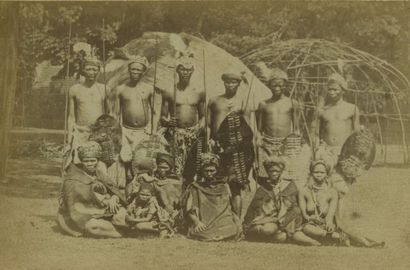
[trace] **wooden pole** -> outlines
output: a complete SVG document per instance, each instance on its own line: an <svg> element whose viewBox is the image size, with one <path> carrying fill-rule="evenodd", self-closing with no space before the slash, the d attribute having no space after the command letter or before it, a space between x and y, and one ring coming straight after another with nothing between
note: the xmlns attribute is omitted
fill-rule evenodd
<svg viewBox="0 0 410 270"><path fill-rule="evenodd" d="M17 48L18 26L18 3L6 2L1 2L0 5L0 57L1 61L0 62L0 113L0 148L2 152L0 155L0 179L4 178L6 174L6 168L10 142L10 136L9 136L12 125L12 119L14 107L17 72Z"/></svg>

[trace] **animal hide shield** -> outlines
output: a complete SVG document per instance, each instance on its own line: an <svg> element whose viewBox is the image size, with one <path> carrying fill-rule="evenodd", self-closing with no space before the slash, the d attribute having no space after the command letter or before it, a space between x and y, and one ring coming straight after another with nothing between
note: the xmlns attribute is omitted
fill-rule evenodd
<svg viewBox="0 0 410 270"><path fill-rule="evenodd" d="M234 181L241 185L248 184L248 177L254 160L253 137L253 133L243 116L238 113L230 113L222 122L214 139L221 145L221 152L220 154L222 171L228 175L228 181Z"/></svg>
<svg viewBox="0 0 410 270"><path fill-rule="evenodd" d="M338 163L338 166L342 174L347 178L355 178L359 177L364 170L368 170L371 166L375 158L376 149L374 137L370 130L366 129L363 129L350 135L343 145Z"/></svg>

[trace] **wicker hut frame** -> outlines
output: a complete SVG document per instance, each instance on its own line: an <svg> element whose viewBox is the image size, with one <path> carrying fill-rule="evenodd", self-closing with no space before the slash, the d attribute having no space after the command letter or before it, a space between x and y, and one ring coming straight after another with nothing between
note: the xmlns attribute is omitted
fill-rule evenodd
<svg viewBox="0 0 410 270"><path fill-rule="evenodd" d="M317 108L323 104L326 93L327 78L332 73L340 73L346 78L348 85L344 95L346 100L357 105L361 116L361 123L371 128L377 139L380 147L384 163L390 162L387 158L388 145L393 143L392 132L388 133L391 127L396 125L399 130L399 137L396 142L403 156L403 163L409 163L409 151L406 134L410 131L410 114L405 110L408 110L410 85L409 80L394 66L366 52L356 49L344 44L317 39L299 39L276 42L266 47L251 51L240 58L262 81L264 77L259 73L257 63L262 62L268 67L278 67L287 71L289 76L288 96L304 104L304 109L301 114L301 118L307 139L312 143L309 133L309 122L317 116Z"/></svg>

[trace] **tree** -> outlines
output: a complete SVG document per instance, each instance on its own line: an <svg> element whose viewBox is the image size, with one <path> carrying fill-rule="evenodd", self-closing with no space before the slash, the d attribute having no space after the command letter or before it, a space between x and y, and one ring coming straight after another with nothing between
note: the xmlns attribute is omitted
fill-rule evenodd
<svg viewBox="0 0 410 270"><path fill-rule="evenodd" d="M16 34L18 30L17 23L17 3L6 3L2 2L0 5L1 14L0 19L0 56L2 60L0 64L0 71L2 75L0 78L0 100L1 104L0 109L0 148L2 152L0 156L0 178L5 177L9 143L9 134L12 124L12 120L14 100L14 96L16 85L17 57L17 41Z"/></svg>

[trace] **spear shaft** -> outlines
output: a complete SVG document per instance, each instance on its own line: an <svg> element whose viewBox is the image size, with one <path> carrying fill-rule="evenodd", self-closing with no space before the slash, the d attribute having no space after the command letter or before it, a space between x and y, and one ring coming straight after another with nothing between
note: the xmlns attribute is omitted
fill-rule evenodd
<svg viewBox="0 0 410 270"><path fill-rule="evenodd" d="M102 47L103 53L102 51L103 67L103 72L104 88L104 92L106 95L107 91L106 82L106 78L105 59L106 61L105 56L105 20L103 17L102 22L102 26L103 30L102 35ZM104 113L107 113L106 103L104 102L103 106L104 108Z"/></svg>
<svg viewBox="0 0 410 270"><path fill-rule="evenodd" d="M70 58L70 47L71 43L72 25L70 20L69 24L68 35L68 42L66 59L67 61L67 67L65 79L65 102L64 123L64 135L63 150L64 152L67 146L68 136L68 112L69 90L68 85ZM63 176L66 159L64 157L62 163L61 173Z"/></svg>
<svg viewBox="0 0 410 270"><path fill-rule="evenodd" d="M154 128L154 113L155 99L157 74L158 48L158 39L156 36L155 41L155 53L154 72L154 78L153 91L151 101L151 135L153 134Z"/></svg>
<svg viewBox="0 0 410 270"><path fill-rule="evenodd" d="M205 118L204 132L205 140L205 145L204 143L205 148L205 152L207 152L209 151L208 146L208 112L207 99L206 80L206 74L205 55L205 49L203 49L203 75L204 93L204 104L205 110L204 108Z"/></svg>

